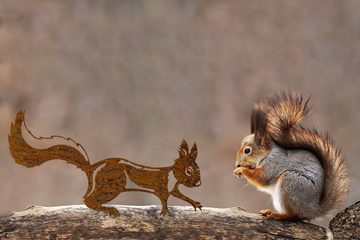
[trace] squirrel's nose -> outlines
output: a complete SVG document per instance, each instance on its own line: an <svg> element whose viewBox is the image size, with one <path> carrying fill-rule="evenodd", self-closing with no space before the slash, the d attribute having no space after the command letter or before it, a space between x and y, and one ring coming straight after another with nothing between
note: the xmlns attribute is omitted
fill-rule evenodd
<svg viewBox="0 0 360 240"><path fill-rule="evenodd" d="M195 187L197 187L201 185L201 181L200 179L197 183L196 185L195 183Z"/></svg>

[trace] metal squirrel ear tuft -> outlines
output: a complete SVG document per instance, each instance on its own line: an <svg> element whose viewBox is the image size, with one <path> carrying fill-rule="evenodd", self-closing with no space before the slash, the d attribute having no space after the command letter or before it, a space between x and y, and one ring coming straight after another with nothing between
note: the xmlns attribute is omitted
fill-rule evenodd
<svg viewBox="0 0 360 240"><path fill-rule="evenodd" d="M188 153L189 155L189 148L187 142L183 139L180 145L179 149L178 153L179 152L180 157L183 157L187 155Z"/></svg>
<svg viewBox="0 0 360 240"><path fill-rule="evenodd" d="M195 142L191 149L190 154L192 160L195 161L197 157L197 146Z"/></svg>

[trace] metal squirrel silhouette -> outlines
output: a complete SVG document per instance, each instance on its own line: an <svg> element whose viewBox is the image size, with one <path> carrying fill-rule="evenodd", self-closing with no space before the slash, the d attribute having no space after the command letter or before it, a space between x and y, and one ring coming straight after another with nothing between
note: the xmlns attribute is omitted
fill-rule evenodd
<svg viewBox="0 0 360 240"><path fill-rule="evenodd" d="M38 166L45 162L56 159L63 160L78 167L87 175L88 181L88 187L87 191L83 197L85 203L88 207L97 211L103 211L117 217L120 214L116 208L102 206L102 204L109 202L123 192L136 191L144 192L153 194L159 198L162 204L162 215L167 215L168 211L167 202L170 195L183 200L191 204L195 208L195 212L198 207L201 211L202 205L198 202L193 200L181 193L179 189L180 184L190 188L200 186L201 182L200 177L200 168L196 162L197 152L197 147L195 142L190 151L187 142L183 140L179 149L179 156L175 161L173 165L168 167L150 167L137 164L122 158L110 158L102 160L92 164L84 156L80 151L75 148L65 144L55 145L45 149L36 149L27 144L22 135L21 127L24 121L25 113L21 111L17 113L15 121L11 125L10 133L8 137L11 155L14 157L15 162L26 167L33 167ZM170 191L168 185L170 172L172 172L176 180L175 186ZM130 181L143 188L126 188L126 182ZM24 122L26 129L32 136L36 138L27 128ZM82 147L79 143L75 144ZM45 139L41 137L39 139ZM69 138L67 140L73 140Z"/></svg>

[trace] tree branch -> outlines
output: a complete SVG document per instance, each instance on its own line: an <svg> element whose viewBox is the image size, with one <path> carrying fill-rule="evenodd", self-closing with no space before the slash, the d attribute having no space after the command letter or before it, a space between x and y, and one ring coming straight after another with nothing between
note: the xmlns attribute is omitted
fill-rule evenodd
<svg viewBox="0 0 360 240"><path fill-rule="evenodd" d="M194 211L192 207L169 207L170 215L165 217L160 217L161 207L157 206L114 206L119 210L121 215L116 218L111 217L104 213L91 210L81 204L76 206L44 207L30 207L24 211L14 213L9 216L0 218L0 239L46 238L51 239L78 238L93 239L118 239L122 238L141 239L164 239L168 238L181 239L220 239L224 238L245 239L327 239L327 232L326 228L303 222L289 222L267 219L257 214L251 214L239 208L203 208L203 211Z"/></svg>
<svg viewBox="0 0 360 240"><path fill-rule="evenodd" d="M333 232L335 240L336 239L360 239L360 201L356 203L347 208L343 211L337 214L337 215L330 223L330 227Z"/></svg>

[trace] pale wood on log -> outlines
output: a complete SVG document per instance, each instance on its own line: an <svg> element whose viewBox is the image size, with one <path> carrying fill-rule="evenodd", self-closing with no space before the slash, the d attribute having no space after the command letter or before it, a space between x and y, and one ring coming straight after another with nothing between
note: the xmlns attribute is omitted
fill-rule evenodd
<svg viewBox="0 0 360 240"><path fill-rule="evenodd" d="M160 206L130 206L112 205L120 211L120 216L115 218L103 212L96 212L82 205L74 206L46 207L37 206L30 207L24 211L14 213L9 216L0 218L0 239L122 239L239 239L328 239L329 232L326 228L303 222L292 222L267 219L257 214L249 213L240 208L212 208L204 207L202 211L196 211L191 207L183 206L169 207L169 216L162 217L158 214L162 211Z"/></svg>

